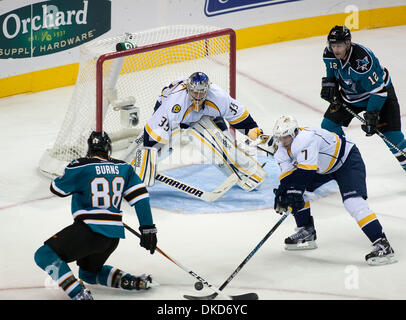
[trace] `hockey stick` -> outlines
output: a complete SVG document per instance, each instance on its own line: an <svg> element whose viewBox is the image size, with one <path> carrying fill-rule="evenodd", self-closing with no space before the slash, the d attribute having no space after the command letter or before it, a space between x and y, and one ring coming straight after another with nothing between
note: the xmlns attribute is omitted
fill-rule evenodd
<svg viewBox="0 0 406 320"><path fill-rule="evenodd" d="M234 186L239 179L237 175L235 174L230 175L225 181L214 190L210 192L211 191L205 191L193 186L191 186L179 180L161 173L158 173L155 178L158 181L168 186L176 189L204 201L208 202L212 202L216 200L226 193L230 188Z"/></svg>
<svg viewBox="0 0 406 320"><path fill-rule="evenodd" d="M249 293L240 295L230 296L226 295L222 292L216 287L212 285L193 271L187 268L174 259L169 256L163 251L158 247L156 247L156 250L166 258L172 262L186 272L203 284L215 292L215 297L218 295L228 300L256 300L258 296L254 293ZM141 238L141 235L136 231L127 225L128 224L123 223L124 227L133 234L139 238Z"/></svg>
<svg viewBox="0 0 406 320"><path fill-rule="evenodd" d="M237 274L259 249L267 240L282 223L287 217L291 212L291 210L287 210L280 219L275 225L258 244L249 254L236 269L229 277L220 287L219 290L223 290L233 279ZM211 300L216 298L217 294L217 292L207 296L196 296L184 295L185 298L189 300Z"/></svg>
<svg viewBox="0 0 406 320"><path fill-rule="evenodd" d="M376 129L375 132L378 136L384 140L388 145L406 157L406 152L402 150L399 148L383 135L380 131ZM343 104L342 105L345 109L348 112L359 120L364 124L366 123L365 119L364 119L348 107L347 105Z"/></svg>

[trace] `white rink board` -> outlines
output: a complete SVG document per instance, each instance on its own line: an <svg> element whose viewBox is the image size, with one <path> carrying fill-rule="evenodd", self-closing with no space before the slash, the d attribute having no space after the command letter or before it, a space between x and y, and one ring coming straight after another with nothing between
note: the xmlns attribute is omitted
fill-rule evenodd
<svg viewBox="0 0 406 320"><path fill-rule="evenodd" d="M109 37L126 32L135 32L163 26L179 24L208 25L223 28L232 28L236 30L250 27L278 22L332 14L387 7L405 5L406 0L356 0L319 0L279 1L267 1L268 3L277 2L275 4L211 16L206 15L205 5L207 1L201 0L197 1L185 0L169 1L165 0L156 1L142 0L111 0L111 30L101 36ZM22 59L0 59L0 79L21 74L79 62L79 47L74 48L49 55ZM0 15L31 4L42 3L44 0L0 0ZM4 26L0 26L1 33Z"/></svg>

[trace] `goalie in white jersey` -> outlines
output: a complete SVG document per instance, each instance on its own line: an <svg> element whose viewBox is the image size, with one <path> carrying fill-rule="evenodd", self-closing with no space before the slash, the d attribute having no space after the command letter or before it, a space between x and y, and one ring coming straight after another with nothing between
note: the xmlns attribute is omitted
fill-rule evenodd
<svg viewBox="0 0 406 320"><path fill-rule="evenodd" d="M299 128L296 120L290 116L282 116L276 123L273 132L278 148L274 155L281 169L280 182L279 188L274 190L275 196L275 208L278 213L285 212L290 206L298 228L296 233L285 239L285 249L290 250L313 249L317 248L316 241L316 232L310 210L310 206L304 195L304 191L312 191L328 181L333 180L337 182L345 208L356 221L365 234L373 244L373 251L365 256L367 263L371 265L387 264L394 262L394 252L383 232L382 227L376 215L369 207L366 201L367 195L365 166L360 153L358 149L352 141L344 137L320 128Z"/></svg>
<svg viewBox="0 0 406 320"><path fill-rule="evenodd" d="M217 85L210 82L208 76L202 72L195 72L190 77L177 80L164 88L156 103L152 117L145 124L143 136L138 136L128 150L124 159L134 164L137 173L146 185L150 186L154 184L156 173L156 164L170 153L170 143L181 129L190 128L189 134L194 143L199 145L199 149L206 149L206 154L212 154L216 159L217 166L227 177L234 173L239 177L238 185L247 191L254 189L265 179L266 173L256 161L236 147L233 140L223 119L252 140L259 138L262 132L246 108Z"/></svg>

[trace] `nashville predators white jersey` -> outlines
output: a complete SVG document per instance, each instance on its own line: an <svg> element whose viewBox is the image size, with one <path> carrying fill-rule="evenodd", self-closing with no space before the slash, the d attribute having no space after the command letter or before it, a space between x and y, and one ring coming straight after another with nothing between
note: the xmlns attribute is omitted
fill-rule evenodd
<svg viewBox="0 0 406 320"><path fill-rule="evenodd" d="M168 142L172 132L180 127L180 123L190 125L198 121L205 115L214 118L220 116L233 125L239 123L248 117L249 113L244 106L234 99L226 92L215 84L211 84L203 108L197 112L192 110L192 102L186 90L186 78L174 82L163 90L158 100L161 104L150 119L146 122L145 129L152 139L160 143L164 144Z"/></svg>
<svg viewBox="0 0 406 320"><path fill-rule="evenodd" d="M341 137L336 134L321 128L299 128L299 132L293 141L289 150L285 148L278 142L278 148L274 156L280 167L281 171L280 180L289 175L298 168L306 170L315 170L319 174L329 174L339 169L345 161L350 151L354 144L351 140Z"/></svg>

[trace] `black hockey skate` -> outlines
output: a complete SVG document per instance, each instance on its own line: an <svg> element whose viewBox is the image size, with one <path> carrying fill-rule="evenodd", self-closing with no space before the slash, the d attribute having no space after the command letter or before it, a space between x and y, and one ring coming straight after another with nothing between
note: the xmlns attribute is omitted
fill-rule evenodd
<svg viewBox="0 0 406 320"><path fill-rule="evenodd" d="M121 279L120 284L121 288L125 289L126 290L146 290L159 285L158 284L157 282L153 281L151 276L144 274L138 277L137 277L129 275L124 275Z"/></svg>
<svg viewBox="0 0 406 320"><path fill-rule="evenodd" d="M317 239L316 232L313 222L313 218L311 218L311 223L310 225L294 229L298 232L285 239L285 250L305 250L316 249L317 245L315 241Z"/></svg>
<svg viewBox="0 0 406 320"><path fill-rule="evenodd" d="M394 251L390 244L385 235L383 235L383 237L377 240L373 243L373 251L365 256L366 261L369 265L373 266L380 265L389 264L397 262L397 261L394 257Z"/></svg>

